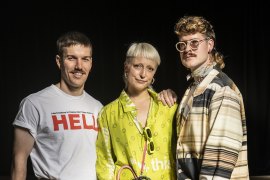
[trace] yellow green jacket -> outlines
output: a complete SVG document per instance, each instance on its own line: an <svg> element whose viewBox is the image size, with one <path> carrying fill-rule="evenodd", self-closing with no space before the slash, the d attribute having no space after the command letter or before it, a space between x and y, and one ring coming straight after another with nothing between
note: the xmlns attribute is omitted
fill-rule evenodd
<svg viewBox="0 0 270 180"><path fill-rule="evenodd" d="M135 171L138 176L141 174L141 166L143 157L144 147L146 141L143 135L144 134L139 132L143 129L140 123L136 119L137 112L136 108L124 90L123 90L118 98L101 109L98 120L99 130L96 144L97 158L96 167L97 175L99 180L115 180L119 169L124 165L129 165ZM175 174L175 169L174 156L172 152L172 135L174 115L177 107L177 104L170 108L168 106L164 106L157 98L157 93L152 89L148 89L148 91L151 96L151 106L149 112L146 126L150 128L152 133L155 150L153 154L146 153L144 169L142 175L149 177L153 180L159 180L163 179L165 180L176 179ZM123 170L121 174L121 180L128 180L133 179L132 173L128 170Z"/></svg>

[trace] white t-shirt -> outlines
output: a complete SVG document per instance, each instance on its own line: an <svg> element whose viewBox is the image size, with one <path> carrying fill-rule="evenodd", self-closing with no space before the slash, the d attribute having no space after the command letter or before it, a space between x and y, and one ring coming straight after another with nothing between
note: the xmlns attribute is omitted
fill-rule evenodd
<svg viewBox="0 0 270 180"><path fill-rule="evenodd" d="M103 105L97 100L84 91L81 96L72 96L65 93L54 85L52 85L36 93L30 95L23 99L20 105L19 111L12 125L14 125L27 128L31 134L35 139L35 143L32 151L30 155L32 162L35 175L39 178L44 178L64 180L96 180L96 172L95 168L96 158L96 153L95 144L98 131L97 120L98 114Z"/></svg>

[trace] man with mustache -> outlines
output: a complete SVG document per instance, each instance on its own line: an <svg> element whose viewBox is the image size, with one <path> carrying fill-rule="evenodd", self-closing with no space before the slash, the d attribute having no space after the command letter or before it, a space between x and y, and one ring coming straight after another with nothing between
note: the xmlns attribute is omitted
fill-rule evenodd
<svg viewBox="0 0 270 180"><path fill-rule="evenodd" d="M30 154L35 175L38 179L81 180L96 180L96 173L95 169L96 155L95 144L98 130L97 125L97 115L103 105L84 90L84 86L92 67L92 45L89 39L85 34L78 32L67 32L57 39L57 48L56 63L59 68L61 73L61 77L59 82L43 89L26 97L21 101L19 110L13 123L14 127L14 140L12 170L12 180L25 180L27 175L27 161Z"/></svg>
<svg viewBox="0 0 270 180"><path fill-rule="evenodd" d="M198 16L183 16L175 25L175 30L178 40L176 44L176 48L179 53L182 65L191 71L188 78L191 82L180 102L176 116L177 122L177 147L176 151L177 167L177 174L178 180L188 179L197 180L219 179L224 180L228 179L235 180L245 180L249 179L247 152L247 135L245 111L242 95L235 83L222 71L225 65L223 56L215 49L216 38L213 26L205 18ZM160 98L164 101L172 91L161 91Z"/></svg>

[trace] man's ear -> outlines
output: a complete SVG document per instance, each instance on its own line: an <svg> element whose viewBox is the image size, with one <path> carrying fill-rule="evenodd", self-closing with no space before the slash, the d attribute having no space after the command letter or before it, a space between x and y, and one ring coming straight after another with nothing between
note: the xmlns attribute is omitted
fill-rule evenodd
<svg viewBox="0 0 270 180"><path fill-rule="evenodd" d="M61 57L58 55L56 55L56 63L59 69L61 68Z"/></svg>
<svg viewBox="0 0 270 180"><path fill-rule="evenodd" d="M208 54L210 54L214 48L215 43L213 39L209 39L208 42Z"/></svg>

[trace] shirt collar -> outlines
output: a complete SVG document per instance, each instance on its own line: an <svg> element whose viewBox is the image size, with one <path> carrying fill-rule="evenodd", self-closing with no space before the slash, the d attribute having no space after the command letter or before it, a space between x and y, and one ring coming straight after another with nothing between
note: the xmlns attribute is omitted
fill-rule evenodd
<svg viewBox="0 0 270 180"><path fill-rule="evenodd" d="M136 107L134 103L132 102L130 98L127 94L125 90L122 90L122 91L120 95L119 100L123 108L124 112L136 111ZM154 103L158 103L159 102L158 98L158 94L151 88L149 88L147 89L150 95L153 100Z"/></svg>

